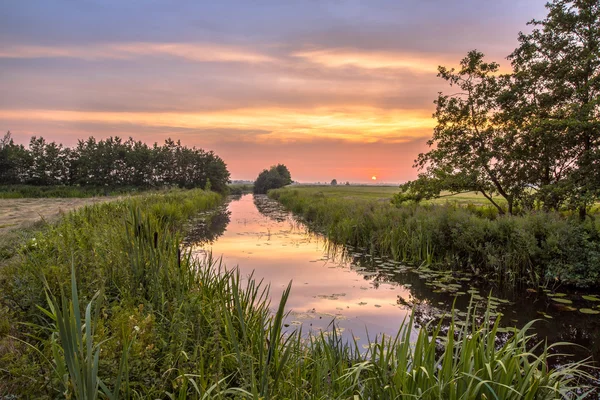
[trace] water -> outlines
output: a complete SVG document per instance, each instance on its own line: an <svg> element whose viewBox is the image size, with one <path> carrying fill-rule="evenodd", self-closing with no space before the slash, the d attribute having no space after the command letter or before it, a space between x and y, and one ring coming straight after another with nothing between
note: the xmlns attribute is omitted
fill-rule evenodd
<svg viewBox="0 0 600 400"><path fill-rule="evenodd" d="M333 320L343 336L349 339L353 336L364 346L367 342L367 334L371 339L380 334L395 335L401 323L415 310L415 324L422 326L451 312L453 306L463 316L471 302L483 312L490 304L493 317L501 314L504 327L521 327L531 319L541 319L534 327L539 338L547 338L550 343L567 341L581 345L569 349L577 359L593 356L596 360L600 359L600 314L584 314L581 309L600 311L600 301L585 299L581 295L597 296L592 293L567 292L559 288L548 289L545 293L523 288L515 292L506 292L479 280L473 274L443 273L416 268L366 254L365 250L332 245L321 235L312 232L277 203L264 196L245 195L231 199L206 223L197 223L188 240L195 254L201 257L212 251L213 257L220 257L228 268L238 267L244 277L254 273L254 278L271 284L272 306L274 310L285 287L292 281L292 289L287 305L291 312L285 323L291 327L302 326L303 331L328 330Z"/></svg>

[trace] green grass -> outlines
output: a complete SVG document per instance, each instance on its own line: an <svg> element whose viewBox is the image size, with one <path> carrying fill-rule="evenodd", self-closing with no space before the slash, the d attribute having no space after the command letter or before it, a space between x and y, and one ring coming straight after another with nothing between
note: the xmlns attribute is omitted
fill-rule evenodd
<svg viewBox="0 0 600 400"><path fill-rule="evenodd" d="M325 186L301 185L295 185L290 187L303 193L310 194L322 194L327 197L336 197L358 199L391 199L399 190L397 186L384 186L366 185L362 186L350 185Z"/></svg>
<svg viewBox="0 0 600 400"><path fill-rule="evenodd" d="M600 287L600 221L591 217L582 223L575 217L566 217L557 213L533 212L520 216L499 216L494 207L446 203L442 205L432 204L394 206L388 200L362 196L342 196L336 187L328 193L316 189L289 187L269 192L269 196L279 201L287 208L302 217L313 228L325 234L335 242L365 248L374 253L408 263L431 265L436 268L468 271L488 280L493 280L502 285L515 286L527 284L536 286L558 281L568 285ZM368 187L361 189L371 196L377 191Z"/></svg>
<svg viewBox="0 0 600 400"><path fill-rule="evenodd" d="M319 193L327 197L354 199L391 200L394 195L399 192L398 186L389 186L367 185L360 186L356 185L339 185L335 186L313 185L294 185L292 188L303 194L311 195ZM452 194L443 191L440 198L423 202L423 204L444 204L448 203L464 205L472 204L475 205L488 205L489 201L479 193L471 192L456 194ZM499 203L503 203L503 199L499 199Z"/></svg>
<svg viewBox="0 0 600 400"><path fill-rule="evenodd" d="M335 331L311 335L296 331L284 331L282 326L291 284L272 305L269 299L269 287L262 282L241 276L236 270L225 271L217 260L197 261L180 246L181 234L189 218L200 211L216 207L222 199L217 194L194 190L142 195L120 201L90 206L71 213L22 244L19 253L0 269L0 321L9 321L0 325L0 393L11 398L64 398L87 399L101 398L240 399L392 399L401 398L442 399L544 399L569 398L578 390L584 390L579 380L588 378L581 363L563 365L558 369L549 367L556 356L543 343L534 348L527 329L518 331L504 341L496 342L499 321L479 320L473 311L464 322L452 319L447 332L439 325L415 332L412 318L400 325L397 337L378 337L364 351L356 342L344 343Z"/></svg>

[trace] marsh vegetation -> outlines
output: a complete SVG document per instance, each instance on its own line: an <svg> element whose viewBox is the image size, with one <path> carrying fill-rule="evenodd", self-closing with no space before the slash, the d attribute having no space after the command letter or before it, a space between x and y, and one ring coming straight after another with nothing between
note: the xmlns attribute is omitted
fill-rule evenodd
<svg viewBox="0 0 600 400"><path fill-rule="evenodd" d="M273 398L281 397L388 398L419 395L422 399L480 397L520 398L526 394L548 399L581 392L587 374L579 363L552 368L553 347L541 343L533 353L529 326L516 330L499 345L496 340L500 327L499 319L469 308L466 315L448 314L449 323L415 331L413 315L398 325L398 336L376 336L364 348L355 341L344 341L334 326L328 333L298 331L286 326L287 302L294 287L286 286L272 302L267 284L241 274L234 268L227 269L213 258L197 259L180 243L189 218L217 207L222 200L218 194L196 190L144 195L109 203L93 205L71 213L23 244L19 254L0 270L2 290L2 333L0 348L2 392L11 395L41 397L108 398Z"/></svg>

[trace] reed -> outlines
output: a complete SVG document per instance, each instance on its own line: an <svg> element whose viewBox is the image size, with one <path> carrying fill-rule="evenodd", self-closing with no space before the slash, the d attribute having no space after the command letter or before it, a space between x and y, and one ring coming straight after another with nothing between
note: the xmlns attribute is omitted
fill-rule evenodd
<svg viewBox="0 0 600 400"><path fill-rule="evenodd" d="M590 218L583 222L574 217L569 217L554 213L535 211L519 216L482 216L478 207L461 207L453 204L439 205L405 205L397 207L388 202L375 201L370 199L329 196L300 189L284 188L268 192L270 197L277 200L304 220L315 230L322 232L335 242L365 248L370 252L417 265L423 264L438 268L469 271L509 287L517 287L523 284L534 286L560 281L565 284L583 287L600 287L600 220Z"/></svg>
<svg viewBox="0 0 600 400"><path fill-rule="evenodd" d="M377 337L365 351L358 343L344 340L333 325L330 331L320 333L285 330L286 302L292 287L291 282L276 304L271 304L268 285L251 277L242 277L237 269L228 269L216 258L197 259L180 247L179 239L187 218L204 209L218 206L219 196L201 191L181 192L141 196L114 203L97 205L74 212L23 248L20 256L0 271L3 304L12 311L6 315L11 325L21 327L13 334L20 344L9 353L1 354L0 382L7 396L42 398L124 398L216 399L243 398L253 399L306 398L364 399L421 398L425 399L518 398L571 398L585 390L582 381L588 378L586 360L551 369L554 346L533 343L528 326L499 341L498 321L479 320L472 314L465 320L451 319L448 330L439 325L417 329L411 317L400 326L397 337ZM0 349L4 348L9 336L0 337Z"/></svg>

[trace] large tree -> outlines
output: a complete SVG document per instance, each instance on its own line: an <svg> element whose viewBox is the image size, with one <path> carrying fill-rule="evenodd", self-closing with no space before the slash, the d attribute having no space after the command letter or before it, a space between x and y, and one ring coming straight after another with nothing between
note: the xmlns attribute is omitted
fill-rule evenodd
<svg viewBox="0 0 600 400"><path fill-rule="evenodd" d="M494 62L485 62L483 53L472 51L460 62L460 70L440 67L438 76L448 82L454 89L452 94L440 93L436 102L436 111L434 116L437 120L432 139L427 142L432 148L429 152L420 154L415 165L424 171L418 180L402 187L404 192L411 191L415 200L438 196L442 190L448 190L452 192L475 191L482 193L502 214L505 210L495 197L499 195L506 200L508 213L512 213L515 204L521 197L526 187L526 182L522 173L522 164L518 143L515 139L515 131L506 130L497 117L499 110L498 98L509 77L498 74L498 64Z"/></svg>
<svg viewBox="0 0 600 400"><path fill-rule="evenodd" d="M578 209L581 217L585 217L587 206L598 198L600 190L600 123L600 2L596 0L553 0L547 4L548 14L544 20L533 20L529 23L533 28L531 33L519 35L520 46L509 56L514 69L511 92L505 99L504 107L509 117L521 132L525 142L531 149L528 169L532 185L538 189L538 197L548 207L556 208L564 204Z"/></svg>

